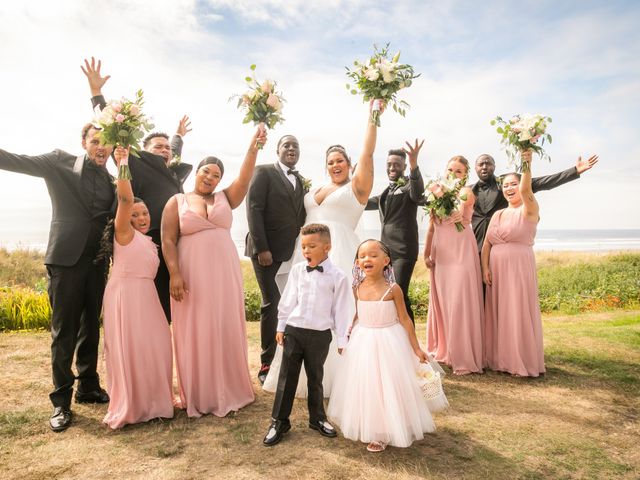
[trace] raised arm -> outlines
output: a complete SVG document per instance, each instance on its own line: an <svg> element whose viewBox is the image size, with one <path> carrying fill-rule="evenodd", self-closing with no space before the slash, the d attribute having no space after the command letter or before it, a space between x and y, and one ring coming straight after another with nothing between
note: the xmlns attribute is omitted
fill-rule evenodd
<svg viewBox="0 0 640 480"><path fill-rule="evenodd" d="M265 145L267 138L267 133L264 125L260 124L252 138L251 142L246 154L238 176L224 191L231 207L233 209L240 205L246 196L253 174L257 157L259 150L258 145Z"/></svg>
<svg viewBox="0 0 640 480"><path fill-rule="evenodd" d="M126 245L131 242L135 234L131 222L134 200L133 192L130 179L122 179L119 175L116 184L116 192L118 203L114 224L114 230L115 240L121 245ZM114 151L114 157L119 171L122 166L128 164L129 150L122 147L117 147Z"/></svg>
<svg viewBox="0 0 640 480"><path fill-rule="evenodd" d="M528 165L528 167L524 168L520 181L519 189L523 202L523 210L525 215L529 220L538 222L539 216L539 207L534 195L532 187L531 163L532 157L532 153L531 149L521 153L523 166Z"/></svg>
<svg viewBox="0 0 640 480"><path fill-rule="evenodd" d="M419 204L422 202L424 193L424 182L418 166L418 159L419 153L424 143L424 139L419 142L417 138L412 146L407 140L406 145L408 147L403 149L409 158L410 173L409 178L410 179L409 192L410 198L414 203Z"/></svg>
<svg viewBox="0 0 640 480"><path fill-rule="evenodd" d="M101 61L91 57L91 63L86 58L84 61L84 67L81 65L81 69L87 78L92 97L91 99L93 107L100 106L100 108L105 108L106 102L102 94L102 88L109 79L111 75L102 76L100 71L101 69Z"/></svg>
<svg viewBox="0 0 640 480"><path fill-rule="evenodd" d="M368 115L363 151L360 156L351 180L353 191L360 204L366 204L371 193L373 185L374 172L373 163L373 155L375 150L377 135L377 126L369 120L370 114ZM373 103L371 100L369 110L371 111ZM384 104L381 107L381 114L384 109Z"/></svg>
<svg viewBox="0 0 640 480"><path fill-rule="evenodd" d="M27 174L28 175L45 178L56 170L56 165L60 159L60 151L58 150L45 154L33 156L14 154L0 149L0 169L17 173Z"/></svg>
<svg viewBox="0 0 640 480"><path fill-rule="evenodd" d="M162 252L170 275L170 294L177 302L182 300L187 289L180 272L178 260L177 244L180 232L179 227L179 216L177 199L175 195L174 197L170 198L165 207L162 214L161 233Z"/></svg>

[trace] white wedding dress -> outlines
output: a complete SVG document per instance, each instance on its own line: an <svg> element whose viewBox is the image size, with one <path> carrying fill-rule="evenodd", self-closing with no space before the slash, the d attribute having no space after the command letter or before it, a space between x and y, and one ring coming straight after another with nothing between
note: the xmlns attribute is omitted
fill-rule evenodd
<svg viewBox="0 0 640 480"><path fill-rule="evenodd" d="M326 196L322 203L318 204L315 199L315 194L318 189L313 189L304 196L304 203L306 211L306 224L313 223L320 223L328 226L331 233L331 249L329 253L329 257L334 265L341 269L351 281L354 262L357 248L361 240L357 233L358 227L365 205L360 204L353 191L350 181ZM337 351L335 334L324 367L323 392L325 397L330 397L334 377L341 359ZM282 347L278 346L268 374L263 387L265 391L274 392L276 391L282 356ZM292 259L282 264L276 277L277 282L281 292L283 291L291 266L304 260L298 238ZM307 378L303 367L296 391L296 398L307 398ZM347 317L350 324L355 313L355 299L349 312L338 312Z"/></svg>

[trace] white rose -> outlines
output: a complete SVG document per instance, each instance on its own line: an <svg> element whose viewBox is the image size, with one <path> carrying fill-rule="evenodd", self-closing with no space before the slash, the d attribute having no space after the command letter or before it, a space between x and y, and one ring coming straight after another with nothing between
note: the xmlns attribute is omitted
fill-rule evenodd
<svg viewBox="0 0 640 480"><path fill-rule="evenodd" d="M377 81L380 75L377 69L373 67L370 67L365 70L364 74L367 79L371 81Z"/></svg>
<svg viewBox="0 0 640 480"><path fill-rule="evenodd" d="M394 65L387 60L383 58L378 65L378 67L382 75L383 79L385 83L391 83L395 78L395 70Z"/></svg>

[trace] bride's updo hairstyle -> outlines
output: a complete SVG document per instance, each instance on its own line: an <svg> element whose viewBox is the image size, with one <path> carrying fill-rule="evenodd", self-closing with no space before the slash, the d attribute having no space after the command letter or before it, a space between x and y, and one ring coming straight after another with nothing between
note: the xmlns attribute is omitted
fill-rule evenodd
<svg viewBox="0 0 640 480"><path fill-rule="evenodd" d="M330 153L336 152L340 153L347 162L350 168L351 166L351 159L348 155L345 148L341 145L337 144L338 145L333 145L329 147L326 151L325 158L325 164L327 160Z"/></svg>
<svg viewBox="0 0 640 480"><path fill-rule="evenodd" d="M221 178L224 174L224 166L222 161L216 157L212 156L207 156L209 157L206 157L197 165L196 172L202 168L203 166L211 164L216 165L219 167L221 174Z"/></svg>

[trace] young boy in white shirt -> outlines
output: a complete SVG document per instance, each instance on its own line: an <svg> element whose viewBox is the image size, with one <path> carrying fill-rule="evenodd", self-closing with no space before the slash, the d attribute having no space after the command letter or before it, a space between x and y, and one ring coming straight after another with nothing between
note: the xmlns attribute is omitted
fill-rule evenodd
<svg viewBox="0 0 640 480"><path fill-rule="evenodd" d="M336 437L336 431L327 421L323 401L323 368L332 338L331 330L336 331L338 350L340 354L348 342L348 329L351 319L347 318L349 303L353 301L350 283L345 273L331 263L328 256L331 246L330 228L322 224L308 224L301 229L301 246L306 262L300 262L292 267L286 286L279 302L276 342L284 348L272 413L272 422L262 444L269 446L277 444L291 427L289 420L303 360L308 381L308 395L309 427L328 437Z"/></svg>

